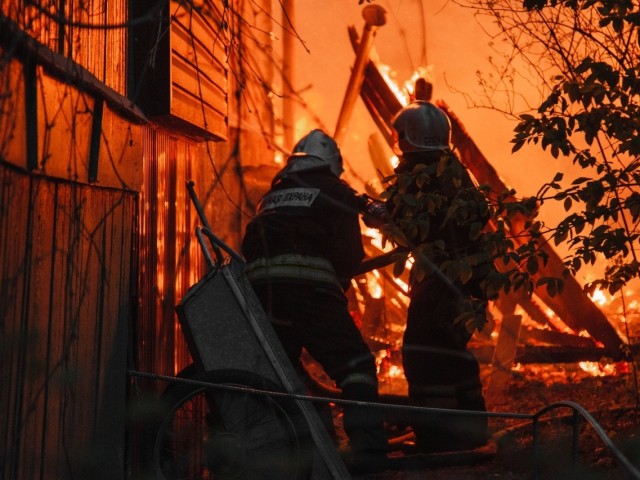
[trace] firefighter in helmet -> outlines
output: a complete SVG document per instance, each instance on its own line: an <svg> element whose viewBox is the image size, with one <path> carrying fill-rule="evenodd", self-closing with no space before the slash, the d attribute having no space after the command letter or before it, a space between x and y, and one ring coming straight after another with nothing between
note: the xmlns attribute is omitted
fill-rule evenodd
<svg viewBox="0 0 640 480"><path fill-rule="evenodd" d="M412 403L426 407L486 411L479 375L479 363L466 347L474 330L482 327L486 319L487 294L484 281L493 265L481 248L481 232L489 218L489 208L485 198L450 147L450 120L443 110L427 100L415 100L401 110L393 119L396 152L401 160L395 170L395 181L388 186L385 196L395 227L401 232L402 242L410 248L414 261L411 272L410 299L402 350L404 370ZM421 414L409 420L416 436L415 448L420 452L466 450L485 444L487 440L487 421L485 416L461 416ZM465 264L467 268L442 268Z"/></svg>
<svg viewBox="0 0 640 480"><path fill-rule="evenodd" d="M374 357L349 313L345 292L364 256L358 216L367 202L340 178L343 171L342 157L337 143L322 130L314 129L298 142L284 167L276 175L269 190L261 200L256 217L248 224L242 244L242 252L247 261L246 275L270 318L288 356L294 365L298 365L303 347L317 361L341 390L343 399L374 402L378 401L378 383ZM350 442L353 463L346 465L358 470L381 469L386 467L387 438L383 426L383 415L379 409L345 405L343 411L344 427Z"/></svg>

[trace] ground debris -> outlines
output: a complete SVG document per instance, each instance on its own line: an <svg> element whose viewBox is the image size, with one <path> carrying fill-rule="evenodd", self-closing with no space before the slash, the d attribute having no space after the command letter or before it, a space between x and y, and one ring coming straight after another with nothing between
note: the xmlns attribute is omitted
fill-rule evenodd
<svg viewBox="0 0 640 480"><path fill-rule="evenodd" d="M491 419L490 424L498 445L496 455L478 463L384 472L359 478L383 480L410 480L428 478L432 480L529 480L535 478L539 480L576 478L592 480L616 480L630 477L611 451L587 422L579 422L578 455L572 456L572 410L561 408L542 417L538 428L539 448L536 456L533 444L533 428L528 420ZM506 395L498 404L488 406L490 411L512 412L533 414L550 404L566 401L578 403L591 413L622 453L636 468L640 469L640 411L637 400L636 378L631 371L598 377L583 371L577 365L537 365L521 367L514 374L514 378Z"/></svg>

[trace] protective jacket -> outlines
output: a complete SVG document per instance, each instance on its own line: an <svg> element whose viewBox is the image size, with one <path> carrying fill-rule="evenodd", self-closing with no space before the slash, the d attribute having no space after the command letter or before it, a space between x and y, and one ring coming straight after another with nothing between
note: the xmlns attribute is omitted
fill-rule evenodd
<svg viewBox="0 0 640 480"><path fill-rule="evenodd" d="M457 321L465 312L476 311L477 315L485 315L486 301L482 280L494 266L488 257L485 263L476 264L471 279L466 283L452 282L436 269L417 282L412 275L411 300L407 315L407 323L403 338L403 368L408 382L410 399L425 407L486 411L477 359L466 348L472 334L463 321ZM426 183L422 190L442 197L443 207L432 213L428 242L440 240L444 243L443 251L435 255L434 264L439 265L442 261L480 254L482 250L479 242L471 240L470 227L447 218L447 209L457 194L462 200L467 190L475 202L477 219L484 225L488 219L487 202L478 202L478 194L473 195L474 186L470 176L456 158L454 167L458 167L459 182L453 182L446 172L438 174L439 156L426 154L405 155L395 173L411 171L419 164L425 167L424 172L430 176L430 182ZM418 447L423 451L460 450L474 448L485 443L487 439L487 417L449 417L435 414L420 414L410 419ZM474 203L468 202L470 210Z"/></svg>
<svg viewBox="0 0 640 480"><path fill-rule="evenodd" d="M248 224L242 246L242 251L247 261L246 275L253 284L268 279L272 282L294 280L298 282L329 283L346 288L364 256L358 217L360 199L354 190L326 169L320 169L276 176L270 191L262 198L257 217Z"/></svg>
<svg viewBox="0 0 640 480"><path fill-rule="evenodd" d="M343 398L363 402L378 402L378 392L375 359L349 313L347 298L344 293L364 256L359 220L362 199L328 167L299 171L286 167L275 177L271 190L262 198L257 216L247 226L241 249L247 261L245 272L270 319L287 355L294 365L300 365L300 356L303 348L318 362L341 390ZM346 405L343 410L343 424L353 451L360 455L385 455L387 446L381 410Z"/></svg>
<svg viewBox="0 0 640 480"><path fill-rule="evenodd" d="M475 215L477 221L485 225L489 219L488 203L476 188L468 172L455 156L451 160L455 164L452 168L459 176L456 181L451 180L449 172L438 174L439 162L439 155L419 153L405 155L396 169L395 173L410 172L418 164L425 166L422 175L429 175L430 181L420 190L438 196L444 204L430 215L430 225L429 234L424 241L429 242L442 241L444 245L443 251L434 253L433 261L437 266L444 261L473 256L478 257L482 251L480 240L471 240L471 227L469 223L460 225L454 218L448 218L448 209L454 197L466 202L470 215ZM475 266L472 279L464 285L456 285L473 297L480 298L484 296L480 284L484 278L493 268L490 258L485 258L485 262ZM409 190L415 194L415 190Z"/></svg>

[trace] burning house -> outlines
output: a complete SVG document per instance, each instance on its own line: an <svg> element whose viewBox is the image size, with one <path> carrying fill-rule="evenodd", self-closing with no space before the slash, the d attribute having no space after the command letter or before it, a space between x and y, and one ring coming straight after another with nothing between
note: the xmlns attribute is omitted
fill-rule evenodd
<svg viewBox="0 0 640 480"><path fill-rule="evenodd" d="M173 375L191 361L175 317L175 304L205 271L201 253L192 238L196 216L187 199L186 180L195 180L210 219L227 241L237 245L243 229L243 210L256 200L248 197L240 169L272 162L273 112L271 102L255 75L258 70L268 80L272 61L267 55L271 25L270 2L252 2L264 6L256 12L242 2L98 2L26 2L5 0L0 8L0 251L0 402L2 413L1 478L125 478L132 467L132 438L125 425L128 401L141 392L164 388L158 384L147 384L126 374L130 368ZM260 30L249 35L247 24Z"/></svg>

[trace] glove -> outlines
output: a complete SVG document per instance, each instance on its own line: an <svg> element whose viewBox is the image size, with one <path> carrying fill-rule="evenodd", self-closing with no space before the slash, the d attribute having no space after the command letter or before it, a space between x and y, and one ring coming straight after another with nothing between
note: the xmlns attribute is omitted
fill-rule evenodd
<svg viewBox="0 0 640 480"><path fill-rule="evenodd" d="M363 217L363 221L367 227L379 229L383 225L389 221L389 213L387 210L385 203L371 199L364 208L362 212Z"/></svg>

